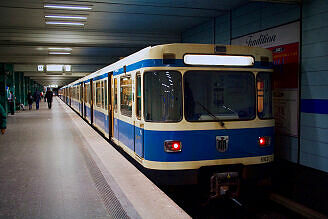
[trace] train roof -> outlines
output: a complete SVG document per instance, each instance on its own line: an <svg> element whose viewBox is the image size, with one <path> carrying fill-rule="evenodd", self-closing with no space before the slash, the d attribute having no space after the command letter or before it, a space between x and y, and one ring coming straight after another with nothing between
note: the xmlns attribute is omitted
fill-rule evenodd
<svg viewBox="0 0 328 219"><path fill-rule="evenodd" d="M183 59L183 57L186 53L195 54L215 54L216 48L225 48L224 54L245 55L249 55L254 57L258 61L264 56L268 57L270 63L272 60L272 55L270 50L258 47L254 47L231 45L203 44L195 44L177 43L172 44L167 44L147 47L120 60L94 72L67 85L61 88L64 88L74 86L82 82L88 81L90 79L104 74L110 72L112 72L124 66L130 65L139 61L146 59L163 59L163 54L174 54L176 59Z"/></svg>

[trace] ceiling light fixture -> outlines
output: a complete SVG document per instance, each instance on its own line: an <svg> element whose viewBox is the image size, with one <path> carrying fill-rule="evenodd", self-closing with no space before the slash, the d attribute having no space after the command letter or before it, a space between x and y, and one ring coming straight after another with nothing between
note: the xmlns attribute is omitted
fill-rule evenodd
<svg viewBox="0 0 328 219"><path fill-rule="evenodd" d="M45 8L50 8L61 9L76 10L90 10L93 8L85 6L81 6L65 5L44 5Z"/></svg>
<svg viewBox="0 0 328 219"><path fill-rule="evenodd" d="M83 26L84 24L83 23L69 22L55 22L47 21L46 24L59 25L68 25L79 26Z"/></svg>
<svg viewBox="0 0 328 219"><path fill-rule="evenodd" d="M55 47L51 48L48 48L48 50L61 50L68 51L72 51L72 48L66 48L68 47L64 48Z"/></svg>
<svg viewBox="0 0 328 219"><path fill-rule="evenodd" d="M69 55L72 53L68 52L49 52L50 55Z"/></svg>
<svg viewBox="0 0 328 219"><path fill-rule="evenodd" d="M68 16L52 15L45 15L45 18L49 18L62 19L73 19L82 20L86 20L87 18L88 17L78 16Z"/></svg>

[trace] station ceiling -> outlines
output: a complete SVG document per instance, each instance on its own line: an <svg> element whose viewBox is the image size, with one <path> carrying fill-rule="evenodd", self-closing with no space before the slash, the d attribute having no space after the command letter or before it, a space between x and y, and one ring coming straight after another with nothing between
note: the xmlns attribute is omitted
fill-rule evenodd
<svg viewBox="0 0 328 219"><path fill-rule="evenodd" d="M75 0L71 1L65 0L0 0L0 63L13 63L15 71L24 72L25 76L29 76L36 81L44 85L54 84L61 86L120 59L147 46L160 44L180 42L182 32L216 17L248 2L247 0L113 0ZM37 72L37 65L46 65L48 64L64 64L71 65L71 72ZM62 52L70 54L50 54L54 52ZM70 22L75 24L66 24Z"/></svg>

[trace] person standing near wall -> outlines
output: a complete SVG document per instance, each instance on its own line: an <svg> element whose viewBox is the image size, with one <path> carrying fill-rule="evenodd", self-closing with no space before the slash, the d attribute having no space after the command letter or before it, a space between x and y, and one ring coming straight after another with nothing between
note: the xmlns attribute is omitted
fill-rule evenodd
<svg viewBox="0 0 328 219"><path fill-rule="evenodd" d="M11 115L14 115L14 100L15 98L12 91L10 91L8 99L10 109Z"/></svg>
<svg viewBox="0 0 328 219"><path fill-rule="evenodd" d="M7 120L6 117L7 116L5 111L1 104L0 105L0 126L1 134L3 135L5 133L6 125Z"/></svg>
<svg viewBox="0 0 328 219"><path fill-rule="evenodd" d="M48 104L48 108L51 109L52 101L53 97L53 93L49 88L46 93L45 97L47 100Z"/></svg>
<svg viewBox="0 0 328 219"><path fill-rule="evenodd" d="M33 101L33 97L31 91L29 91L27 95L27 99L29 107L29 110L33 109L32 108Z"/></svg>
<svg viewBox="0 0 328 219"><path fill-rule="evenodd" d="M36 103L36 110L39 110L40 94L40 91L36 90L34 94L34 99Z"/></svg>

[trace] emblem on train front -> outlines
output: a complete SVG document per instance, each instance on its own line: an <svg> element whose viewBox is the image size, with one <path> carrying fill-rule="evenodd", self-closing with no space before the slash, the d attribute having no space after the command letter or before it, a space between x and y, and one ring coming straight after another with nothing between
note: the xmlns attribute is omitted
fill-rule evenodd
<svg viewBox="0 0 328 219"><path fill-rule="evenodd" d="M229 136L216 136L216 147L219 152L226 152L228 149Z"/></svg>

